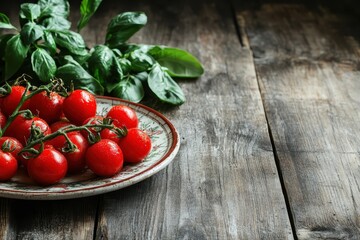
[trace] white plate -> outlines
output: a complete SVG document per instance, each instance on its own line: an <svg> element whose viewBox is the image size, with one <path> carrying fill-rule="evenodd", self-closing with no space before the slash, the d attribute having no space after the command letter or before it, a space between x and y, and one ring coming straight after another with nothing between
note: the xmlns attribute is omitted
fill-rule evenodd
<svg viewBox="0 0 360 240"><path fill-rule="evenodd" d="M113 105L123 104L132 107L137 113L139 120L139 127L147 132L152 140L152 148L150 153L144 161L135 165L125 165L122 171L118 174L110 178L104 178L98 177L88 170L81 174L65 177L60 183L46 187L42 187L35 184L27 175L24 169L20 169L17 174L11 181L0 183L0 197L23 199L43 200L66 199L77 198L105 193L123 188L132 185L145 179L160 171L172 161L179 150L180 142L179 134L171 122L158 112L146 106L114 98L106 97L97 97L97 115L105 115Z"/></svg>

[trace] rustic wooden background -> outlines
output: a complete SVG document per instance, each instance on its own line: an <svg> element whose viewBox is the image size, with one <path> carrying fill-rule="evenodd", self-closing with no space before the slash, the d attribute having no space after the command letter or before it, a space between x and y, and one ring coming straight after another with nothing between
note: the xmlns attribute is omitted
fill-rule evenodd
<svg viewBox="0 0 360 240"><path fill-rule="evenodd" d="M161 111L177 126L181 136L181 148L175 160L165 170L142 182L122 190L88 198L57 201L31 201L0 199L0 235L4 239L360 239L360 70L359 55L360 19L353 2L333 1L238 1L230 2L217 0L201 1L168 1L162 0L114 1L106 0L101 6L87 27L82 32L89 46L103 42L107 24L112 17L123 11L145 11L149 18L148 25L130 40L134 42L168 45L188 50L200 59L207 71L200 79L179 81L188 101L182 106ZM0 11L8 14L16 22L20 0L0 4ZM73 22L79 18L79 1L71 1Z"/></svg>

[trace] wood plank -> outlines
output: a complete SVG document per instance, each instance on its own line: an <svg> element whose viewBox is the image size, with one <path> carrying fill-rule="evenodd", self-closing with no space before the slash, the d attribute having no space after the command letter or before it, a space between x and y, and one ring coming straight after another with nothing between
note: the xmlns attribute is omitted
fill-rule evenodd
<svg viewBox="0 0 360 240"><path fill-rule="evenodd" d="M9 201L11 205L7 207L10 211L9 231L7 239L92 239L93 236L98 197L91 197L82 199L54 201L36 201L14 200Z"/></svg>
<svg viewBox="0 0 360 240"><path fill-rule="evenodd" d="M164 170L147 180L124 190L105 195L99 213L100 217L96 234L97 239L269 239L293 239L292 233L272 150L250 50L242 47L239 42L229 6L220 1L206 1L178 2L152 1L151 4L145 1L128 1L123 5L105 2L102 8L102 14L97 14L86 30L100 28L98 22L105 16L107 18L125 10L145 11L149 17L148 25L131 41L143 43L168 45L185 49L199 57L206 69L205 75L197 80L181 80L180 84L187 97L187 102L182 106L165 111L165 115L171 119L180 132L182 145L179 153L172 164Z"/></svg>
<svg viewBox="0 0 360 240"><path fill-rule="evenodd" d="M359 39L358 18L329 10L324 6L319 7L299 4L273 4L259 4L256 9L237 5L237 18L245 23L245 29L250 47L253 51L256 69L260 82L260 87L267 117L270 127L290 204L298 239L360 239L360 205L359 139L360 125L358 120L360 116L359 49Z"/></svg>

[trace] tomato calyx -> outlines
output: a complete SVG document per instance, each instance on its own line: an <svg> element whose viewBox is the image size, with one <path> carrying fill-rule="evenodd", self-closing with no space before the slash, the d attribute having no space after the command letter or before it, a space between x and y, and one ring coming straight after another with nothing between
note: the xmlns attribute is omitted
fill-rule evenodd
<svg viewBox="0 0 360 240"><path fill-rule="evenodd" d="M7 152L10 153L14 151L15 149L16 151L16 146L14 146L12 142L9 140L4 140L6 141L2 144L1 149L3 152Z"/></svg>

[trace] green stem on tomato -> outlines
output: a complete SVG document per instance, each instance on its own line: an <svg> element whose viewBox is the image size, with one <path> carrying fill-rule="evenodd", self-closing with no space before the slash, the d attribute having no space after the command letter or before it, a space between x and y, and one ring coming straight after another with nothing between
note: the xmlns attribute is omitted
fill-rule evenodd
<svg viewBox="0 0 360 240"><path fill-rule="evenodd" d="M99 128L103 129L107 128L108 129L112 129L117 128L113 125L105 124L95 124L97 125L90 124L86 124L88 125L78 126L69 126L59 130L55 132L38 139L27 144L20 152L20 153L29 152L35 146L42 143L55 138L61 135L63 135L66 139L67 135L66 134L70 132L77 131L85 130L86 131L90 134L94 134L87 128ZM66 140L72 144L71 140L67 138Z"/></svg>

